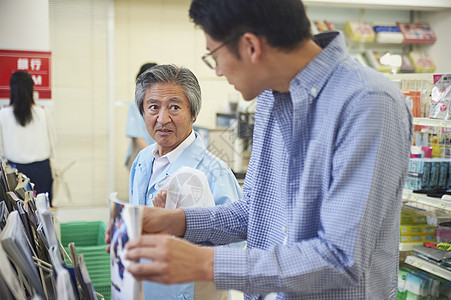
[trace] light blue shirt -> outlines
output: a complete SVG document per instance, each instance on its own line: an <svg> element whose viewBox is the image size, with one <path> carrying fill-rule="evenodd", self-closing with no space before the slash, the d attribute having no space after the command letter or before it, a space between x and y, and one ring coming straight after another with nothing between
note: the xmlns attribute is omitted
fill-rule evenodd
<svg viewBox="0 0 451 300"><path fill-rule="evenodd" d="M216 157L208 151L199 135L195 132L196 138L178 158L167 167L149 187L149 182L151 177L154 158L152 151L158 146L155 144L147 147L139 153L132 166L130 176L130 188L129 195L130 203L144 205L153 206L152 199L158 191L154 186L178 170L181 166L186 166L200 170L205 173L216 205L223 205L238 200L241 196L241 189L234 175L230 169L223 161ZM143 284L145 299L194 299L194 283L170 285L165 285L144 281Z"/></svg>
<svg viewBox="0 0 451 300"><path fill-rule="evenodd" d="M187 226L185 238L191 242L216 244L247 237L247 249L215 247L214 266L214 281L217 288L242 290L246 293L245 299L257 299L259 295L277 292L277 299L396 299L400 216L402 190L407 171L412 129L412 120L400 91L383 75L354 61L348 54L343 33L331 32L316 36L316 42L323 48L322 52L292 79L288 93L266 91L259 96L255 118L253 150L243 189L243 199L232 204L211 208L185 209Z"/></svg>
<svg viewBox="0 0 451 300"><path fill-rule="evenodd" d="M149 134L147 130L145 122L136 105L135 101L131 101L129 107L127 117L126 132L126 136L130 138L142 138L149 145L156 143ZM132 149L132 142L130 142L127 150L125 163L126 165L131 155Z"/></svg>

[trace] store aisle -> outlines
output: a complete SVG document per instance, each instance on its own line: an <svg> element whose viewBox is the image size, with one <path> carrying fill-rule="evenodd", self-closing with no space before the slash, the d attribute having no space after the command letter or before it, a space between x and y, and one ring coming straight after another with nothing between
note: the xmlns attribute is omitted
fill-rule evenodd
<svg viewBox="0 0 451 300"><path fill-rule="evenodd" d="M109 217L109 211L107 206L95 206L93 207L62 207L55 210L54 213L57 222L62 223L70 222L87 221L102 221L107 222ZM238 291L232 291L231 296L231 300L243 300L243 294Z"/></svg>

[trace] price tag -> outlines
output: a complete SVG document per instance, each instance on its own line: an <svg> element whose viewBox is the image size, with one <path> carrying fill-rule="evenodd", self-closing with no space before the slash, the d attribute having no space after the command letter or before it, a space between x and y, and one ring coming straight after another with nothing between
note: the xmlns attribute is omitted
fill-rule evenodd
<svg viewBox="0 0 451 300"><path fill-rule="evenodd" d="M447 205L443 203L439 203L438 205L443 208L447 207L445 206Z"/></svg>
<svg viewBox="0 0 451 300"><path fill-rule="evenodd" d="M414 125L418 125L420 121L419 119L413 119L413 123Z"/></svg>
<svg viewBox="0 0 451 300"><path fill-rule="evenodd" d="M419 268L421 268L422 264L422 263L416 260L411 257L408 256L406 259L406 263L410 264Z"/></svg>
<svg viewBox="0 0 451 300"><path fill-rule="evenodd" d="M413 201L417 202L418 201L418 197L416 196L411 196L410 200Z"/></svg>
<svg viewBox="0 0 451 300"><path fill-rule="evenodd" d="M447 122L445 121L443 121L438 124L442 127L446 127L447 126Z"/></svg>
<svg viewBox="0 0 451 300"><path fill-rule="evenodd" d="M416 267L421 268L422 266L422 264L420 262L416 261L414 261L413 265Z"/></svg>

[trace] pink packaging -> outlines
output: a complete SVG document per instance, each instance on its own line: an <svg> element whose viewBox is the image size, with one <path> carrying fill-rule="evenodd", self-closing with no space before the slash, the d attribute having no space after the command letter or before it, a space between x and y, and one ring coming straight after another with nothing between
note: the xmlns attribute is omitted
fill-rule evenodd
<svg viewBox="0 0 451 300"><path fill-rule="evenodd" d="M432 158L432 147L430 146L422 146L421 149L423 150L424 154L423 158Z"/></svg>
<svg viewBox="0 0 451 300"><path fill-rule="evenodd" d="M436 239L437 243L438 243L442 242L449 243L451 242L451 230L437 229L436 232Z"/></svg>

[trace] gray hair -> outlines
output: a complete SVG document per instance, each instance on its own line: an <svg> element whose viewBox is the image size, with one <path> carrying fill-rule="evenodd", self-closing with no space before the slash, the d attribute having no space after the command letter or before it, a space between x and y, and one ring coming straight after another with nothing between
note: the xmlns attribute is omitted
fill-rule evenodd
<svg viewBox="0 0 451 300"><path fill-rule="evenodd" d="M200 86L196 77L189 69L182 67L178 67L172 64L167 65L158 65L147 70L139 76L136 83L135 100L137 106L142 116L144 113L143 107L144 97L147 89L151 87L152 85L162 83L171 83L179 86L183 88L186 96L190 103L190 107L191 117L195 120L200 110L202 101L201 98L201 91Z"/></svg>

